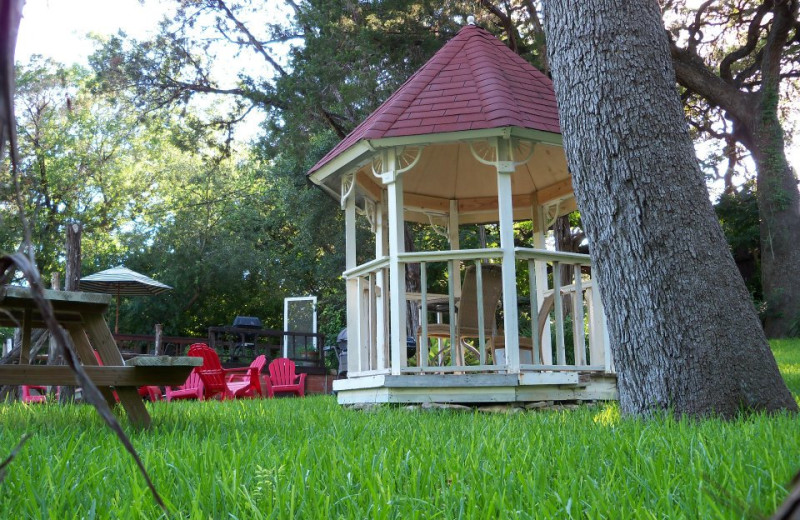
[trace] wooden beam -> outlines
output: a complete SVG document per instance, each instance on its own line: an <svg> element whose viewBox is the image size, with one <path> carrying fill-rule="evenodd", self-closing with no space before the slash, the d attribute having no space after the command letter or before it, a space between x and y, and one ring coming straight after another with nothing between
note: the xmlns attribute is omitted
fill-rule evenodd
<svg viewBox="0 0 800 520"><path fill-rule="evenodd" d="M498 207L498 197L481 197L479 198L468 198L459 200L458 209L460 213L468 212L497 211ZM522 206L529 207L533 198L533 194L522 194L512 196L512 203L514 208Z"/></svg>
<svg viewBox="0 0 800 520"><path fill-rule="evenodd" d="M47 328L47 325L41 316L37 309L10 309L4 308L4 312L0 313L0 326L18 328L22 323L24 328L25 320L27 319L32 329L40 329ZM56 311L55 316L57 321L62 324L75 323L81 323L82 319L79 313L63 312Z"/></svg>
<svg viewBox="0 0 800 520"><path fill-rule="evenodd" d="M128 387L135 392L137 387L147 385L171 385L175 386L183 384L186 380L193 367L189 366L150 366L146 367L126 366L84 366L84 370L92 381L101 388L112 386L118 389ZM66 365L0 365L0 384L9 385L52 385L73 386L77 384L74 372Z"/></svg>
<svg viewBox="0 0 800 520"><path fill-rule="evenodd" d="M573 193L572 181L570 176L570 178L564 180L547 187L541 189L534 193L535 199L532 200L541 205L546 203L566 196Z"/></svg>
<svg viewBox="0 0 800 520"><path fill-rule="evenodd" d="M411 193L404 193L404 209L419 209L445 213L450 212L450 202L448 199Z"/></svg>
<svg viewBox="0 0 800 520"><path fill-rule="evenodd" d="M56 291L44 289L44 293L45 299L49 300L55 309L60 310L73 310L84 311L94 306L102 311L107 307L111 300L112 296L108 294L65 291ZM32 298L30 289L26 287L10 286L4 287L4 294L0 296L0 306L5 307L19 307L31 304Z"/></svg>
<svg viewBox="0 0 800 520"><path fill-rule="evenodd" d="M102 315L103 314L84 314L85 320L84 326L90 341L98 352L104 365L111 367L118 366L124 366L124 362L113 337ZM125 409L131 423L137 426L146 428L150 426L151 419L135 386L118 388L117 392L120 402ZM173 383L150 383L155 384L175 384ZM188 378L188 370L184 373ZM150 384L142 383L138 386Z"/></svg>
<svg viewBox="0 0 800 520"><path fill-rule="evenodd" d="M373 200L377 201L381 200L382 188L377 184L367 175L363 170L356 173L356 178L358 186L362 188L367 193L372 196Z"/></svg>
<svg viewBox="0 0 800 520"><path fill-rule="evenodd" d="M94 355L94 352L85 332L81 325L74 324L66 327L75 347L76 352L81 361L82 365L87 366L98 366L98 362ZM99 389L110 408L116 407L116 400L111 390L107 387L100 386Z"/></svg>
<svg viewBox="0 0 800 520"><path fill-rule="evenodd" d="M20 365L25 365L29 363L29 359L31 346L32 323L32 309L27 306L24 310L20 355Z"/></svg>
<svg viewBox="0 0 800 520"><path fill-rule="evenodd" d="M506 364L508 372L514 374L519 373L520 369L517 296L516 283L516 261L514 248L513 211L514 203L512 193L512 172L506 169L506 165L513 164L512 144L510 139L496 139L493 143L497 152L496 170L499 211L500 244L503 251L502 270L503 293L502 294L504 327L506 332ZM530 200L524 206L530 207Z"/></svg>

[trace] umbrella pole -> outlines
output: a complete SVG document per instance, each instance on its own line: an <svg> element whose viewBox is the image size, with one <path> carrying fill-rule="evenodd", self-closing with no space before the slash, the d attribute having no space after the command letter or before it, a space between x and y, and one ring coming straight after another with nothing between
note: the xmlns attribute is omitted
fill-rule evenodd
<svg viewBox="0 0 800 520"><path fill-rule="evenodd" d="M115 334L119 334L119 316L120 294L120 287L118 284L117 289L116 310Z"/></svg>

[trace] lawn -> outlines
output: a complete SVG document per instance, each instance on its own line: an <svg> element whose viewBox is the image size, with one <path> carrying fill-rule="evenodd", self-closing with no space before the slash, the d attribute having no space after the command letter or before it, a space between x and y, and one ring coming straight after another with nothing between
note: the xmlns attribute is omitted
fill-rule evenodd
<svg viewBox="0 0 800 520"><path fill-rule="evenodd" d="M615 405L503 415L472 412L408 410L390 406L367 412L342 409L329 395L299 399L193 403L156 403L151 407L155 428L130 435L171 511L170 518L404 518L752 518L772 512L787 492L783 487L800 467L800 418L789 416L752 416L732 422L621 419ZM33 434L0 488L0 515L4 518L155 518L162 516L130 458L89 407L30 406L0 404L0 453L3 457L26 431ZM795 396L800 395L800 340L772 344L782 371Z"/></svg>

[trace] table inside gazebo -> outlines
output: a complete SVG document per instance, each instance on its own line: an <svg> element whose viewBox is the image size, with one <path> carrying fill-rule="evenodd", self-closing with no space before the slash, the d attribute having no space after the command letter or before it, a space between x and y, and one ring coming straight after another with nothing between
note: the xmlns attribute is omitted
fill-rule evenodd
<svg viewBox="0 0 800 520"><path fill-rule="evenodd" d="M44 290L45 298L52 304L57 322L68 332L88 376L98 387L112 408L116 403L112 392L116 393L132 424L138 427L149 427L152 421L136 388L147 385L179 385L184 383L192 369L202 363L201 358L157 356L143 356L124 361L103 316L111 297L105 294ZM7 286L0 288L0 326L21 327L22 335L20 364L0 366L0 384L15 385L76 385L76 377L68 366L38 365L28 365L32 329L46 328L29 288ZM98 353L103 366L99 366L94 354L94 349Z"/></svg>

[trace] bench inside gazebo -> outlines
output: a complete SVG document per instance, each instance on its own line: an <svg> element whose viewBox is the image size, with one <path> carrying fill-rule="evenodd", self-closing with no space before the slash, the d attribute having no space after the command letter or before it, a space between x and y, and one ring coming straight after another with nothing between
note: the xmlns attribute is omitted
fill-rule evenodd
<svg viewBox="0 0 800 520"><path fill-rule="evenodd" d="M556 218L576 210L560 132L556 102L551 81L485 30L468 24L385 102L309 172L310 179L339 201L345 213L348 350L348 379L335 382L339 403L410 402L457 402L462 403L601 400L617 398L617 390L599 287L591 276L590 256L546 249L545 232ZM404 222L424 223L448 238L448 250L405 252ZM497 224L500 247L461 249L461 236L479 224ZM356 230L358 217L366 218L374 234L375 258L358 266L356 259ZM417 356L407 357L407 309L420 308L418 328L412 332L418 344ZM420 268L421 292L406 292L406 265ZM533 236L528 244L515 244L515 224L528 222ZM433 276L444 271L447 290L432 294ZM568 268L575 274L568 284L561 284L561 271Z"/></svg>

